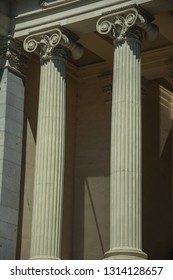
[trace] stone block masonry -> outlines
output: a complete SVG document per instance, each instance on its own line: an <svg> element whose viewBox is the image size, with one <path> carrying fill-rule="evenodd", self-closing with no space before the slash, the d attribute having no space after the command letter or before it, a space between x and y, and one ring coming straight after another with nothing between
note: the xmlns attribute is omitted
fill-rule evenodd
<svg viewBox="0 0 173 280"><path fill-rule="evenodd" d="M23 121L24 99L24 85L21 77L10 71L6 68L0 70L0 259L16 259L17 230L18 226L18 218L19 204L20 186L21 167L22 145Z"/></svg>

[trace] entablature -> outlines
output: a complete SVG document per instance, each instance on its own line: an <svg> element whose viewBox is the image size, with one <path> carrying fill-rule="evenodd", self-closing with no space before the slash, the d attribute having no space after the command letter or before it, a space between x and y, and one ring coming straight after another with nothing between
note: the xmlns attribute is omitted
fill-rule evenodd
<svg viewBox="0 0 173 280"><path fill-rule="evenodd" d="M26 36L31 33L36 32L41 32L45 29L55 28L58 26L62 26L75 33L79 36L82 34L92 32L96 30L96 22L100 16L111 11L116 11L121 8L131 7L137 5L141 5L147 2L151 2L151 0L100 0L96 1L84 0L80 1L76 0L72 1L61 1L49 1L46 6L40 8L26 13L22 13L16 16L12 21L12 25L13 33L15 38L21 38Z"/></svg>

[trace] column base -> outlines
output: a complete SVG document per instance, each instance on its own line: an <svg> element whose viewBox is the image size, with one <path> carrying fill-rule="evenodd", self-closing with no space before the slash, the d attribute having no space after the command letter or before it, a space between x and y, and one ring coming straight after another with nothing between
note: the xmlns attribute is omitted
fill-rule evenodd
<svg viewBox="0 0 173 280"><path fill-rule="evenodd" d="M144 260L148 258L147 254L145 254L142 250L138 249L128 248L114 248L105 253L105 258L103 259L110 259L115 260L113 259L122 260Z"/></svg>
<svg viewBox="0 0 173 280"><path fill-rule="evenodd" d="M35 257L30 257L30 260L62 260L60 258L48 256L33 256Z"/></svg>

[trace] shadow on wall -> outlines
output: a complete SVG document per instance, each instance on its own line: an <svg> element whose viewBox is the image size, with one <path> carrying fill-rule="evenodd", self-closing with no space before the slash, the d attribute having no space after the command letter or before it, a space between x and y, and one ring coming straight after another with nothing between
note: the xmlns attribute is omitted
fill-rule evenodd
<svg viewBox="0 0 173 280"><path fill-rule="evenodd" d="M73 259L102 259L105 253L109 248L109 167L110 145L110 123L111 103L106 109L98 83L90 80L90 83L82 84L82 88L78 102L77 138L76 145L75 186L74 238ZM150 259L171 259L171 206L171 138L171 122L169 109L160 104L159 89L158 83L154 81L148 83L148 88L143 103L142 117L143 133L143 197L143 251L147 253Z"/></svg>
<svg viewBox="0 0 173 280"><path fill-rule="evenodd" d="M74 197L74 171L75 137L76 129L75 131L76 108L76 101L77 85L76 80L72 79L67 74L67 84L66 107L66 134L65 139L66 137L65 146L65 166L64 183L63 206L62 234L61 259L72 259L73 251L73 219Z"/></svg>
<svg viewBox="0 0 173 280"><path fill-rule="evenodd" d="M95 78L82 82L79 86L78 104L77 121L75 175L74 229L73 236L73 259L104 259L104 254L109 248L109 180L110 145L111 103L106 103L104 99L104 95L100 84L96 78Z"/></svg>
<svg viewBox="0 0 173 280"><path fill-rule="evenodd" d="M74 238L73 255L73 259L91 259L96 260L104 258L104 254L109 248L109 178L105 176L99 176L95 177L82 178L85 180L81 181L80 186L78 192L75 196L76 200L75 207Z"/></svg>
<svg viewBox="0 0 173 280"><path fill-rule="evenodd" d="M142 199L143 197L143 251L147 253L149 259L171 259L171 186L171 125L170 110L161 104L159 98L159 85L154 81L149 83L146 94L143 100L142 121L143 129L142 133L143 137L142 141L143 141L143 192Z"/></svg>
<svg viewBox="0 0 173 280"><path fill-rule="evenodd" d="M33 189L34 174L35 158L35 150L36 138L37 124L38 106L39 84L39 71L40 67L39 60L35 57L29 61L25 82L25 96L24 115L23 138L22 165L21 176L20 201L19 222L18 232L17 253L16 259L28 259L30 255L30 245L31 229L32 211Z"/></svg>
<svg viewBox="0 0 173 280"><path fill-rule="evenodd" d="M103 259L105 253L109 248L109 183L110 141L111 107L111 103L106 103L102 93L102 89L97 79L92 79L89 84L87 81L79 87L80 94L77 100L77 110L76 131L75 128L76 101L75 97L76 89L74 85L74 93L71 89L73 84L70 84L70 91L67 100L67 120L66 165L64 199L64 210L62 246L62 259ZM171 259L171 210L171 142L171 127L170 110L159 104L159 85L155 82L150 82L143 103L142 119L143 125L143 244L143 251L149 255L149 259ZM29 257L30 239L31 211L29 212L27 204L27 198L32 205L32 197L34 162L30 157L32 147L27 143L28 139L28 128L30 127L33 140L32 145L36 138L36 127L38 99L34 94L38 95L38 77L35 87L33 82L34 78L30 72L26 87L29 91L25 94L25 109L24 132L21 189L20 209L18 239L18 247L17 258L25 259ZM75 179L73 182L73 172L75 172ZM73 142L76 134L76 143ZM73 204L73 194L75 200ZM74 161L74 152L75 154L75 164ZM73 150L75 145L76 151Z"/></svg>

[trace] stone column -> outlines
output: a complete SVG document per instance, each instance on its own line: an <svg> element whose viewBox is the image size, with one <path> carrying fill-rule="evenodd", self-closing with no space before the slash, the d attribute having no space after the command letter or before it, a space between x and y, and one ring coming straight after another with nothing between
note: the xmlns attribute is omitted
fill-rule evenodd
<svg viewBox="0 0 173 280"><path fill-rule="evenodd" d="M31 243L31 258L39 258L53 259L60 258L61 233L62 215L63 187L64 173L65 121L66 84L65 77L65 63L66 55L64 51L58 50L51 59L42 62L41 66L40 85L39 99L38 120L36 146L34 196L32 228Z"/></svg>
<svg viewBox="0 0 173 280"><path fill-rule="evenodd" d="M20 190L21 170L22 149L23 129L24 99L24 89L23 76L26 64L26 54L23 50L22 44L9 36L4 37L0 37L0 260L7 260L16 259L18 225L19 205Z"/></svg>
<svg viewBox="0 0 173 280"><path fill-rule="evenodd" d="M41 63L40 89L39 96L39 105L37 130L35 171L34 194L32 227L31 242L31 259L60 259L61 251L62 212L63 208L63 193L64 171L65 149L65 127L66 105L66 83L65 70L67 51L62 46L69 47L69 40L59 29L57 29L48 34L41 33L36 35L27 37L24 42L24 47L26 51L32 52L37 49L40 51ZM74 44L73 50L75 46L81 48ZM71 41L70 46L72 46Z"/></svg>
<svg viewBox="0 0 173 280"><path fill-rule="evenodd" d="M145 19L140 15L136 9L131 9L102 17L97 24L97 31L102 34L112 33L114 45L113 79L112 98L111 145L110 189L110 250L105 254L105 258L110 259L146 259L147 255L142 250L142 230L141 225L142 221L141 202L142 199L141 194L142 171L141 164L142 159L141 156L142 147L141 138L141 56L140 45L143 35L146 30L155 30L155 27L145 21Z"/></svg>

